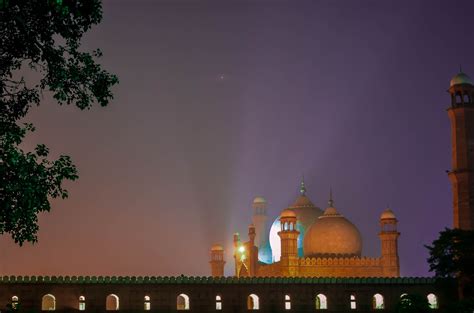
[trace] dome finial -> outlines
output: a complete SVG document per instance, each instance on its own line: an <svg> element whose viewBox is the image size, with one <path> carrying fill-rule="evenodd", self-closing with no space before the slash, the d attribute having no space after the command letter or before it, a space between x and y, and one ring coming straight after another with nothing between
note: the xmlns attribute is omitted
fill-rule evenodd
<svg viewBox="0 0 474 313"><path fill-rule="evenodd" d="M463 73L461 64L459 64L460 73Z"/></svg>
<svg viewBox="0 0 474 313"><path fill-rule="evenodd" d="M332 187L330 187L329 198L329 199L328 203L329 207L334 207L334 204L332 191Z"/></svg>
<svg viewBox="0 0 474 313"><path fill-rule="evenodd" d="M302 175L302 179L300 185L300 194L304 196L306 192L306 189L304 179L304 175Z"/></svg>

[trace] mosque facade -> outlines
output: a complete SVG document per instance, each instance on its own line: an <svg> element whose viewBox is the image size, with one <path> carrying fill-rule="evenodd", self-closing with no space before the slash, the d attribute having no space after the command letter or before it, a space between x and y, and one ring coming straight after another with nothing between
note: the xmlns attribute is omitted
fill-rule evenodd
<svg viewBox="0 0 474 313"><path fill-rule="evenodd" d="M309 199L304 181L302 181L300 187L300 193L293 204L289 207L284 209L267 230L267 201L262 197L256 197L252 204L254 215L248 229L248 241L242 241L238 233L234 234L233 244L235 276L240 277L381 277L400 277L400 270L398 252L398 238L400 234L397 229L398 220L390 208L382 212L379 219L380 229L381 256L376 258L362 256L362 237L356 226L339 212L335 207L331 192L327 208L323 211ZM222 275L224 270L223 247L215 244L211 249L211 269L213 277Z"/></svg>

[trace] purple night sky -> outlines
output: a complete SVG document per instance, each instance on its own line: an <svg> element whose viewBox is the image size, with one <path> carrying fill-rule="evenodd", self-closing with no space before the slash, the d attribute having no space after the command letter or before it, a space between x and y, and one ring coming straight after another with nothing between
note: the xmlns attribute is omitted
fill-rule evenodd
<svg viewBox="0 0 474 313"><path fill-rule="evenodd" d="M301 175L305 175L309 196L316 205L325 208L330 185L333 189L336 207L360 229L364 240L363 255L379 256L378 217L388 203L399 219L401 271L402 276L429 276L424 245L432 242L443 228L452 226L452 204L450 183L445 171L450 168L450 127L447 114L449 81L461 64L465 72L474 76L474 42L472 38L474 1L291 1L127 1L109 0L104 3L104 21L88 33L82 46L86 49L102 48L104 55L100 63L120 77L120 85L114 89L115 98L109 107L82 112L74 107L60 107L48 99L27 118L37 126L37 131L27 139L26 149L37 143L46 143L53 152L71 155L79 169L80 180L68 184L70 199L53 202L52 212L40 216L39 243L18 248L7 235L0 238L0 273L20 275L210 275L208 249L216 241L225 245L227 258L226 273L233 274L231 243L233 232L240 231L246 239L246 230L252 216L251 202L254 196L262 194L269 202L270 221L296 198Z"/></svg>

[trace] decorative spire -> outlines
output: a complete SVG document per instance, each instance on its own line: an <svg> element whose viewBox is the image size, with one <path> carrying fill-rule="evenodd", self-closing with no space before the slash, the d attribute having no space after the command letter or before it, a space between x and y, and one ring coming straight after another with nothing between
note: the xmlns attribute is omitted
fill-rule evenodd
<svg viewBox="0 0 474 313"><path fill-rule="evenodd" d="M306 189L304 181L304 174L302 177L302 180L300 184L300 194L304 196L306 192Z"/></svg>
<svg viewBox="0 0 474 313"><path fill-rule="evenodd" d="M329 207L332 207L330 208L334 207L334 204L332 191L332 187L330 187L329 199L328 203Z"/></svg>

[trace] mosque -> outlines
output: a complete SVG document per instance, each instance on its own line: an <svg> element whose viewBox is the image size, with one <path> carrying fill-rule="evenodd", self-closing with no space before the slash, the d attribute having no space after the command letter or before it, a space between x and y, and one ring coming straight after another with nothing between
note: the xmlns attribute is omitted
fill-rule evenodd
<svg viewBox="0 0 474 313"><path fill-rule="evenodd" d="M322 211L307 197L305 182L301 182L300 192L293 205L282 210L267 230L267 201L262 197L256 197L252 204L254 212L248 231L248 241L242 242L238 234L234 235L233 251L235 262L235 276L224 277L224 248L220 245L213 245L210 252L212 277L100 276L0 276L0 309L6 308L10 312L19 309L26 312L43 311L74 312L80 311L99 312L120 311L126 313L143 311L168 312L184 310L198 312L222 311L227 312L247 312L253 310L264 312L313 312L323 310L336 313L382 311L388 313L396 313L401 295L414 294L425 296L432 312L446 312L451 302L458 298L456 281L414 277L399 277L399 270L397 218L389 208L379 216L381 252L380 258L369 258L361 255L363 241L358 228L337 210L331 194L326 210ZM464 73L460 72L451 79L449 90L452 102L447 111L451 123L452 145L452 168L448 175L452 185L454 228L474 230L474 150L471 144L474 140L474 82Z"/></svg>
<svg viewBox="0 0 474 313"><path fill-rule="evenodd" d="M361 255L363 240L357 227L336 209L331 193L327 208L323 211L308 198L304 181L302 181L299 195L291 206L282 210L280 214L273 222L269 231L267 229L267 201L262 197L256 197L252 204L254 212L248 231L248 241L242 241L238 233L234 234L233 243L235 277L400 277L400 268L398 250L398 238L400 234L397 230L398 219L389 208L382 212L379 219L380 225L379 235L382 253L376 258L365 257ZM474 150L471 145L474 140L474 81L461 70L451 79L448 91L451 99L451 105L447 110L451 125L451 138L452 170L448 172L453 194L453 224L455 228L466 229L474 229L474 179ZM212 276L217 277L224 275L224 248L217 244L212 246L210 263Z"/></svg>
<svg viewBox="0 0 474 313"><path fill-rule="evenodd" d="M380 218L380 226L381 256L376 258L365 257L361 255L363 239L357 227L340 213L335 207L331 191L328 203L328 207L323 211L312 202L306 194L306 187L303 180L300 186L300 194L291 206L282 210L280 214L273 222L268 232L267 225L267 201L262 197L256 197L252 204L254 213L248 229L248 241L242 242L239 233L234 234L233 244L235 264L235 277L273 277L277 276L296 277L399 277L400 270L399 265L397 220L393 212L389 208L382 212ZM213 276L222 276L224 272L223 247L215 244L211 249L211 270Z"/></svg>

